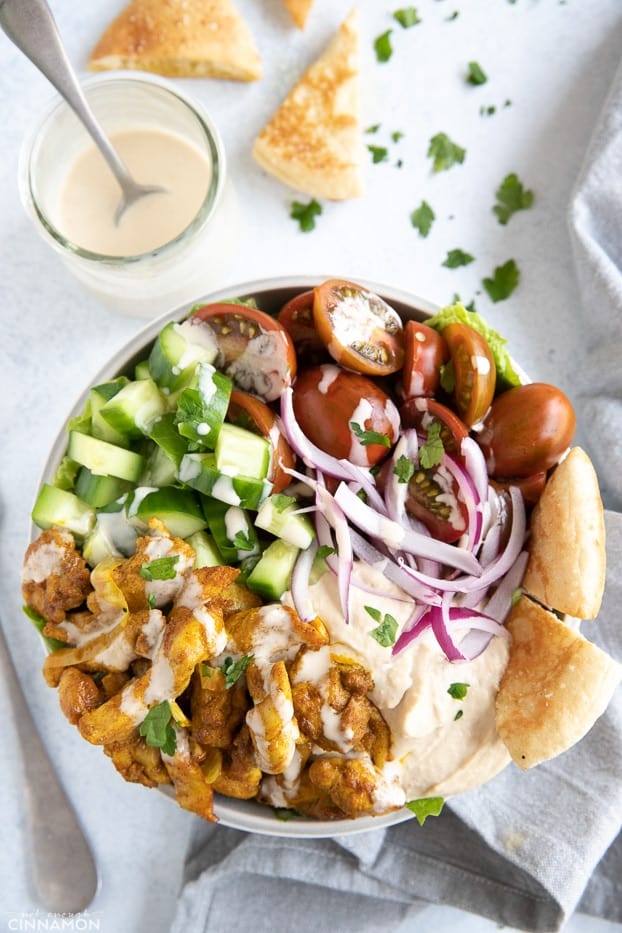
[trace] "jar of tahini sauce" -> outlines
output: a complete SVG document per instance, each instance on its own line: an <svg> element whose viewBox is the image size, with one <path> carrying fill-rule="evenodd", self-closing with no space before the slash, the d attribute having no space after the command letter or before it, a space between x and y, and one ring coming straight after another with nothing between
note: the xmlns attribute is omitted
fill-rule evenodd
<svg viewBox="0 0 622 933"><path fill-rule="evenodd" d="M82 125L63 101L58 100L22 149L20 168L20 188L23 204L43 237L57 250L74 276L104 304L118 311L150 318L194 299L217 286L234 242L236 219L236 200L226 177L225 153L217 130L199 106L179 91L172 83L152 75L137 76L119 73L87 79L83 86L89 104L136 181L162 186L167 191L144 198L127 209L116 225L113 217L122 195L119 185Z"/></svg>

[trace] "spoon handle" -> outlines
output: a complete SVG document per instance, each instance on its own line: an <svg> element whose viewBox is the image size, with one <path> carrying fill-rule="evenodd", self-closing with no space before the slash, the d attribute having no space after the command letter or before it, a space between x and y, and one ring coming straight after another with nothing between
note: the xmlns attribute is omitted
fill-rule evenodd
<svg viewBox="0 0 622 933"><path fill-rule="evenodd" d="M22 759L22 781L25 792L26 810L30 825L32 846L31 861L37 895L44 908L55 913L72 913L84 910L94 898L98 886L97 872L91 851L81 829L74 811L63 789L43 745L24 697L2 628L0 623L0 674L5 684L12 706Z"/></svg>
<svg viewBox="0 0 622 933"><path fill-rule="evenodd" d="M134 183L126 167L104 134L85 97L63 45L53 16L46 0L0 0L0 25L9 38L52 84L75 112L99 148L122 189L132 188Z"/></svg>

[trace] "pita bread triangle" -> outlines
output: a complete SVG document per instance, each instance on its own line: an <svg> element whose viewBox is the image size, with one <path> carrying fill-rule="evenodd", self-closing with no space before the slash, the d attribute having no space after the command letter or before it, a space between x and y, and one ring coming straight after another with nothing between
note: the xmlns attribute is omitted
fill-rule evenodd
<svg viewBox="0 0 622 933"><path fill-rule="evenodd" d="M314 0L282 0L292 19L298 28L303 29L306 23L313 1Z"/></svg>
<svg viewBox="0 0 622 933"><path fill-rule="evenodd" d="M358 13L353 9L320 57L311 65L255 140L252 153L259 164L282 182L313 197L340 200L362 195L363 146L360 113Z"/></svg>
<svg viewBox="0 0 622 933"><path fill-rule="evenodd" d="M94 71L117 69L141 70L169 76L188 77L206 77L250 81L258 79L262 73L261 61L250 31L231 0L132 0L103 34L90 56L87 66Z"/></svg>

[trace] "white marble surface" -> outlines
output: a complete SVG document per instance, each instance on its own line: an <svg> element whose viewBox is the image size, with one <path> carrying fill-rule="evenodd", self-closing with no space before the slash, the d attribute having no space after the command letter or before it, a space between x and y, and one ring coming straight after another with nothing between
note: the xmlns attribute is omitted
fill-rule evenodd
<svg viewBox="0 0 622 933"><path fill-rule="evenodd" d="M255 34L264 61L265 78L252 86L203 80L184 84L208 107L222 133L242 211L236 249L214 283L219 286L271 275L332 273L389 282L444 303L456 292L476 305L509 338L513 353L536 379L554 381L573 396L573 375L581 355L575 284L565 217L570 193L622 49L622 10L619 0L516 0L418 0L422 23L406 31L390 19L396 4L361 0L366 125L382 124L369 142L390 147L390 162L366 166L366 196L356 203L326 204L314 232L302 235L287 214L295 194L262 174L250 159L250 143L293 80L320 49L350 7L350 0L319 0L303 35L292 28L278 1L237 0ZM75 396L107 358L141 327L142 321L110 312L83 293L27 221L20 206L16 181L19 148L50 88L38 73L0 34L0 108L3 130L0 187L0 310L2 325L0 384L3 418L3 446L0 494L1 613L31 708L95 851L102 883L91 909L105 933L164 933L171 921L191 817L156 792L124 784L98 749L86 745L64 718L40 675L41 647L20 612L19 569L27 534L29 512L44 458ZM13 729L6 713L3 717L2 824L0 855L0 929L11 929L11 918L37 910L30 886L22 784ZM52 6L74 62L83 71L88 52L119 2L53 0ZM491 211L497 185L513 171L535 192L535 205L501 227ZM493 305L481 290L481 279L512 256L522 271L520 286L508 301ZM433 176L426 154L429 137L443 130L468 151L463 165ZM488 931L497 925L441 906L422 913L416 929ZM427 240L410 226L409 214L425 197L438 217ZM373 39L393 27L394 58L382 65L374 61ZM620 930L618 926L575 915L566 926L573 933ZM453 271L440 266L448 250L459 246L477 258L470 266ZM463 80L468 60L478 60L490 78L484 86L472 87ZM406 135L395 145L389 135L398 129ZM479 107L496 106L495 114L481 116Z"/></svg>

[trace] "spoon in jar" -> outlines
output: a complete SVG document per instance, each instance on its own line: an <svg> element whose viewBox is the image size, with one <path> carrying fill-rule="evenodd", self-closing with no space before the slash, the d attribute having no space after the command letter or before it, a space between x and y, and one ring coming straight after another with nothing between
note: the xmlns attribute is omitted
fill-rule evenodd
<svg viewBox="0 0 622 933"><path fill-rule="evenodd" d="M134 180L126 166L110 142L90 108L63 45L55 22L46 0L0 0L0 25L9 38L44 75L58 91L85 127L112 171L122 191L122 196L114 215L114 222L118 225L124 212L139 199L156 193L165 193L166 189L160 186L140 184Z"/></svg>

